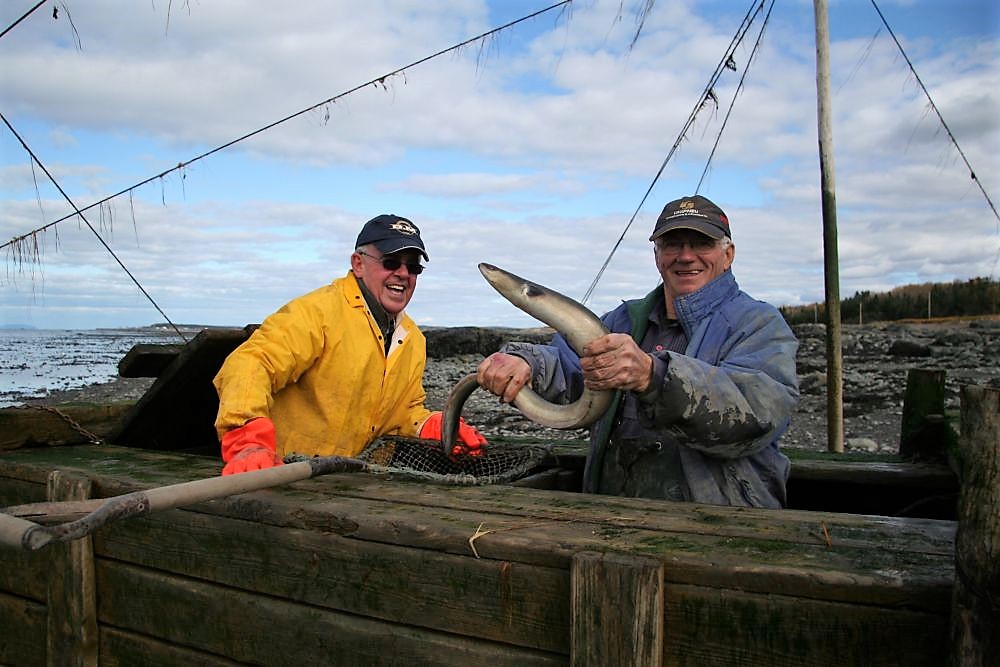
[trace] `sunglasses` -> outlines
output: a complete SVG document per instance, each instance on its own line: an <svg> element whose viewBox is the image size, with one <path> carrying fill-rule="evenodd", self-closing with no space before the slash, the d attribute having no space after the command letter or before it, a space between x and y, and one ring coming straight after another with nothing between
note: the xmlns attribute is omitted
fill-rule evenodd
<svg viewBox="0 0 1000 667"><path fill-rule="evenodd" d="M368 254L360 250L356 250L358 254L381 262L382 267L388 271L395 271L405 264L398 257L390 257L384 256L378 257ZM408 262L405 265L410 275L420 275L426 267L416 262L412 263Z"/></svg>
<svg viewBox="0 0 1000 667"><path fill-rule="evenodd" d="M685 246L689 247L694 254L707 254L714 250L718 245L718 241L707 236L698 234L687 238L682 237L658 238L655 243L657 247L662 254L671 256L680 254Z"/></svg>

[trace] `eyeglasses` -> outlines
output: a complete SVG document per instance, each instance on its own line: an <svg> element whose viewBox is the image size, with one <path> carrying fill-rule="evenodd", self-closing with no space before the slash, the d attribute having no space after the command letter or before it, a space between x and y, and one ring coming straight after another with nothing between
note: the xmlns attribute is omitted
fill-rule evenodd
<svg viewBox="0 0 1000 667"><path fill-rule="evenodd" d="M395 271L405 264L410 275L420 275L426 267L418 263L403 262L397 257L390 257L384 256L378 257L368 254L360 250L356 250L358 254L381 262L382 267L388 271Z"/></svg>
<svg viewBox="0 0 1000 667"><path fill-rule="evenodd" d="M689 247L691 251L697 254L705 254L710 252L717 247L718 241L707 236L700 235L699 237L695 237L684 239L657 239L656 245L660 252L666 255L676 255L681 253L685 245Z"/></svg>

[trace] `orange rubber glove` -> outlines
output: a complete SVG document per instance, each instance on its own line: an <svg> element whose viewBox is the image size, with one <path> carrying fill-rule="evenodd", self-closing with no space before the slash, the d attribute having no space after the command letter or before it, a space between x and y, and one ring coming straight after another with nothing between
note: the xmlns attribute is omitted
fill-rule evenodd
<svg viewBox="0 0 1000 667"><path fill-rule="evenodd" d="M282 459L276 455L276 437L274 423L268 418L256 418L239 427L224 434L221 441L222 460L226 463L222 471L222 475L227 475L268 468L283 464Z"/></svg>
<svg viewBox="0 0 1000 667"><path fill-rule="evenodd" d="M474 427L466 423L464 419L460 417L457 435L457 442L453 445L452 456L458 456L464 454L471 456L480 456L483 452L482 446L488 444L486 438ZM442 421L443 413L439 411L432 413L425 421L418 434L420 438L442 440Z"/></svg>

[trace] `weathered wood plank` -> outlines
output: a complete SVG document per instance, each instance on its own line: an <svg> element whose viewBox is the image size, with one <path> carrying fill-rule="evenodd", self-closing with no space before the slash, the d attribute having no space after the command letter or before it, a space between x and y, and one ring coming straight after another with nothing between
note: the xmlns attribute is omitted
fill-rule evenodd
<svg viewBox="0 0 1000 667"><path fill-rule="evenodd" d="M662 663L664 631L663 578L663 563L658 560L608 553L582 552L574 556L571 573L571 664L577 667L633 665L656 667Z"/></svg>
<svg viewBox="0 0 1000 667"><path fill-rule="evenodd" d="M44 608L47 595L47 578L51 565L49 552L41 552L31 553L16 549L0 547L0 590L38 602ZM44 483L34 483L0 475L0 508L12 504L45 500L46 488ZM5 472L10 472L2 457L0 462Z"/></svg>
<svg viewBox="0 0 1000 667"><path fill-rule="evenodd" d="M797 452L792 461L787 487L789 508L799 510L885 515L955 520L958 490L957 475L945 464L896 461L857 461L825 458L810 459L807 452ZM551 465L568 467L555 479L536 474L530 485L534 487L572 491L581 491L584 454L554 454ZM513 486L528 486L516 481ZM556 447L557 452L566 448Z"/></svg>
<svg viewBox="0 0 1000 667"><path fill-rule="evenodd" d="M849 665L905 665L909 667L939 667L946 664L948 613L932 614L902 607L889 610L862 604L850 604L799 599L780 595L756 595L742 591L668 584L666 588L666 635L664 645L664 665L689 667L706 665L721 666L773 665L777 667L843 667Z"/></svg>
<svg viewBox="0 0 1000 667"><path fill-rule="evenodd" d="M889 487L902 486L914 486L928 489L947 490L957 489L958 485L954 472L944 465L927 463L842 462L826 460L816 460L800 463L794 466L799 479L813 481L848 480L856 484L876 484Z"/></svg>
<svg viewBox="0 0 1000 667"><path fill-rule="evenodd" d="M453 635L365 618L242 591L104 560L98 562L100 621L133 632L155 636L186 648L228 656L235 660L259 664L432 665L456 665L488 664L492 667L537 667L566 664L563 656L486 641L477 641Z"/></svg>
<svg viewBox="0 0 1000 667"><path fill-rule="evenodd" d="M56 446L87 443L93 440L95 435L98 439L106 438L117 426L130 407L131 403L110 403L106 404L68 404L57 406L21 406L0 409L0 451L13 450L23 447Z"/></svg>
<svg viewBox="0 0 1000 667"><path fill-rule="evenodd" d="M108 437L114 443L160 450L177 450L206 453L218 452L218 442L214 427L214 421L218 407L218 399L212 381L227 356L250 335L246 329L202 329L176 356L142 397L125 416L119 428Z"/></svg>
<svg viewBox="0 0 1000 667"><path fill-rule="evenodd" d="M0 547L0 590L9 593L32 600L44 605L47 598L47 582L48 574L51 568L49 552L28 552L12 548Z"/></svg>
<svg viewBox="0 0 1000 667"><path fill-rule="evenodd" d="M569 629L566 624L569 595L569 572L519 563L446 554L354 539L316 530L281 528L185 511L172 511L125 523L97 534L96 551L103 557L124 561L328 609L369 616L392 622L564 653L568 652Z"/></svg>
<svg viewBox="0 0 1000 667"><path fill-rule="evenodd" d="M68 543L59 543L50 547L51 567L48 578L47 605L48 609L47 640L48 665L56 666L97 666L98 641L92 537L85 537ZM51 501L70 500L83 500L89 498L91 489L90 479L80 474L56 470L49 475L48 496Z"/></svg>
<svg viewBox="0 0 1000 667"><path fill-rule="evenodd" d="M788 510L781 511L726 507L557 492L542 493L503 486L454 488L438 485L421 485L417 493L410 484L386 480L372 480L365 476L341 476L312 480L317 491L343 497L367 498L409 504L479 510L516 516L636 527L745 538L765 538L811 545L827 543L823 527L838 544L856 546L872 545L876 549L878 543L891 536L902 541L906 550L945 554L952 554L955 528L954 522Z"/></svg>
<svg viewBox="0 0 1000 667"><path fill-rule="evenodd" d="M564 663L568 654L570 566L576 553L593 551L663 563L667 627L676 646L713 647L733 612L731 600L745 595L751 602L739 607L785 619L765 645L754 638L718 649L719 664L740 664L740 655L767 655L802 634L826 633L871 641L854 619L877 624L905 609L908 621L899 627L900 641L919 645L925 635L940 641L937 623L950 609L954 523L787 511L747 510L503 487L456 488L346 473L111 524L96 535L100 622L106 610L124 630L146 635L164 616L181 622L226 616L226 609L265 609L264 620L250 630L267 637L267 619L292 613L275 627L321 618L316 637L307 630L307 644L331 632L352 632L358 622L370 645L399 626L412 633L412 645L444 647L462 658L481 659L487 649L524 641L529 657ZM8 484L35 488L11 475L42 481L51 469L80 470L92 477L96 495L110 495L217 474L218 460L170 453L86 446L18 451L3 455L0 498ZM716 625L675 626L669 618L687 599L670 595L679 586L692 586L720 597L697 607ZM182 640L189 628L176 626L162 639L194 650L242 659L228 644ZM106 592L136 599L106 597L100 573L125 567L124 560L146 569ZM347 650L363 664L380 664L369 647L350 645ZM793 610L814 605L831 616L799 618ZM295 629L271 647L299 639ZM238 639L235 623L222 634ZM193 632L209 635L214 628L198 628ZM129 604L156 608L136 612ZM128 625L136 613L140 627Z"/></svg>
<svg viewBox="0 0 1000 667"><path fill-rule="evenodd" d="M133 667L139 665L155 665L159 667L234 667L243 664L220 657L157 640L151 637L141 635L106 626L101 629L100 642L100 666L105 667Z"/></svg>
<svg viewBox="0 0 1000 667"><path fill-rule="evenodd" d="M46 638L46 607L34 601L8 594L0 590L0 628L0 665L15 665L27 667L42 666L46 664L45 646Z"/></svg>
<svg viewBox="0 0 1000 667"><path fill-rule="evenodd" d="M902 410L899 449L900 455L906 458L916 460L942 461L946 460L946 450L948 426L945 420L945 387L946 371L942 369L917 368L908 370Z"/></svg>
<svg viewBox="0 0 1000 667"><path fill-rule="evenodd" d="M851 547L787 544L766 539L737 539L709 534L679 534L638 527L601 526L569 520L555 521L399 504L293 491L265 491L206 503L197 510L244 518L255 523L330 531L364 541L399 544L446 553L471 555L469 540L477 533L476 548L481 557L567 569L572 555L581 550L619 551L668 559L682 567L671 568L669 575L681 582L701 582L722 587L751 588L763 592L778 592L831 599L864 600L873 604L904 604L937 608L947 604L950 595L952 554L915 554L899 547L890 534L882 544Z"/></svg>
<svg viewBox="0 0 1000 667"><path fill-rule="evenodd" d="M959 510L959 525L956 543L956 576L951 619L951 664L960 667L996 664L1000 650L1000 388L964 386L961 393L962 431L959 449L962 489Z"/></svg>
<svg viewBox="0 0 1000 667"><path fill-rule="evenodd" d="M189 456L184 454L109 445L76 445L64 447L20 449L3 453L0 457L0 479L18 480L41 485L38 500L44 500L48 474L53 469L70 469L88 473L94 484L94 496L104 497L141 488L150 488L201 477L219 475L222 466L220 458Z"/></svg>
<svg viewBox="0 0 1000 667"><path fill-rule="evenodd" d="M558 476L561 471L557 468L550 468L534 474L526 476L520 479L513 481L510 486L523 488L546 489L552 489L556 487Z"/></svg>
<svg viewBox="0 0 1000 667"><path fill-rule="evenodd" d="M497 487L461 488L376 480L360 475L337 475L205 504L198 511L242 518L271 525L330 530L361 540L387 542L468 556L468 540L482 524L487 533L476 541L480 556L565 569L574 552L581 550L612 550L652 555L686 563L685 568L671 568L668 577L708 577L718 586L741 586L746 572L757 572L761 587L835 599L864 594L871 603L937 605L950 595L954 523L784 511L736 509ZM175 481L195 476L204 465L196 458L154 452L128 454L126 449L110 459L93 462L103 470L94 480L102 491L122 492L142 487L137 476ZM30 452L17 454L18 458L37 456Z"/></svg>
<svg viewBox="0 0 1000 667"><path fill-rule="evenodd" d="M158 377L171 365L185 346L181 344L147 344L141 343L133 346L118 363L118 372L121 377L135 378L144 377Z"/></svg>
<svg viewBox="0 0 1000 667"><path fill-rule="evenodd" d="M0 476L0 507L24 503L43 502L46 498L46 489L47 471L37 482L26 478L35 476L43 470L34 466L19 466L11 465L0 456L0 468L3 472ZM22 473L26 477L18 477Z"/></svg>
<svg viewBox="0 0 1000 667"><path fill-rule="evenodd" d="M460 510L524 518L593 523L628 528L637 526L677 533L707 534L738 538L779 540L809 545L827 545L828 538L833 545L880 550L887 539L894 542L896 550L943 555L953 554L956 524L949 521L910 519L823 512L783 511L732 508L615 497L520 489L507 486L463 487L416 483L406 480L363 474L344 474L318 478L284 487L283 496L294 504L308 506L335 498L358 498L396 504ZM101 471L94 475L95 495L106 496L218 474L218 459L114 447L95 448L82 446L56 450L24 450L12 453L3 460L6 475L43 480L49 469L54 467Z"/></svg>
<svg viewBox="0 0 1000 667"><path fill-rule="evenodd" d="M800 452L794 459L788 484L789 507L795 509L955 520L958 487L956 474L944 465L893 461L815 460L808 458L809 454ZM531 477L513 482L512 486L579 491L585 455L563 446L556 446L548 463L549 469ZM197 419L201 425L196 431L184 431L178 434L180 441L170 448L181 451L202 453L214 457L218 449L213 433L209 433L206 426L215 416L207 413ZM108 438L117 438L113 423L94 424L95 433ZM68 434L72 439L61 441L65 444L83 441L83 436ZM90 429L91 425L84 414L79 422L84 429ZM23 438L34 438L30 425ZM171 428L175 428L175 417L167 417ZM15 438L9 446L17 448L19 442ZM192 432L202 434L192 439ZM133 419L123 416L120 422ZM203 378L202 385L207 386L208 380Z"/></svg>
<svg viewBox="0 0 1000 667"><path fill-rule="evenodd" d="M792 472L787 487L789 505L798 509L817 511L833 509L839 513L857 513L955 520L959 487L957 475L945 465L924 463L896 463L819 461L793 462Z"/></svg>

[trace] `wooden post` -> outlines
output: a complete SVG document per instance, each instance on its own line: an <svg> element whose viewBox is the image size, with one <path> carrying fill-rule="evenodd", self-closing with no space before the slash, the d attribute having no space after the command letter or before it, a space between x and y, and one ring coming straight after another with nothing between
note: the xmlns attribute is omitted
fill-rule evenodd
<svg viewBox="0 0 1000 667"><path fill-rule="evenodd" d="M1000 388L964 386L961 395L961 437L959 443L960 473L961 486L959 501L955 567L956 571L952 602L951 627L951 664L955 667L977 667L994 664L1000 649L1000 525Z"/></svg>
<svg viewBox="0 0 1000 667"><path fill-rule="evenodd" d="M829 38L827 8L827 0L814 0L817 64L818 128L824 251L825 298L827 319L826 338L827 368L827 417L828 451L840 453L844 451L843 395L840 294L839 289L839 255L838 251L834 157L832 143L829 60Z"/></svg>
<svg viewBox="0 0 1000 667"><path fill-rule="evenodd" d="M88 536L79 540L51 545L51 568L48 578L47 609L47 664L51 666L92 667L98 665L98 638L95 577L92 538ZM85 476L56 470L50 473L48 480L48 499L52 501L85 500L90 498L92 482Z"/></svg>
<svg viewBox="0 0 1000 667"><path fill-rule="evenodd" d="M573 557L571 575L571 632L570 663L576 667L636 665L656 667L662 664L665 615L663 587L663 564L659 560L612 553L580 552Z"/></svg>
<svg viewBox="0 0 1000 667"><path fill-rule="evenodd" d="M942 369L912 369L908 371L902 411L899 449L900 455L911 460L936 461L943 462L947 457L947 448L950 428L945 420L945 387L946 371Z"/></svg>

